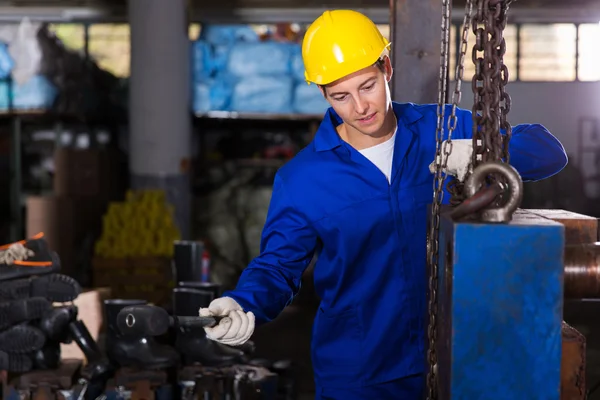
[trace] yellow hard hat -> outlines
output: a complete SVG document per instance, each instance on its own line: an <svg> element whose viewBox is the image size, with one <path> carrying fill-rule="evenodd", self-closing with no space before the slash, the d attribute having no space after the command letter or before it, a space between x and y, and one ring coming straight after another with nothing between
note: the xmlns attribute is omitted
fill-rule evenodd
<svg viewBox="0 0 600 400"><path fill-rule="evenodd" d="M374 64L381 56L385 49L389 49L390 43L381 33L375 24L366 16L358 12L350 10L334 10L325 12L310 25L305 34L302 46L302 53L305 70L305 78L308 83L312 82L319 85L325 85Z"/></svg>

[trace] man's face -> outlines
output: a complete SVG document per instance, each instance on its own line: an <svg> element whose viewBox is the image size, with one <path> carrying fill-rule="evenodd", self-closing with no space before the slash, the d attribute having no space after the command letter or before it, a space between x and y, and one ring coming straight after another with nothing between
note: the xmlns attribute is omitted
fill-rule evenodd
<svg viewBox="0 0 600 400"><path fill-rule="evenodd" d="M393 75L389 57L384 56L383 72L378 66L370 66L334 82L321 89L325 91L327 100L344 122L363 134L371 136L379 135L391 103L391 97L388 83Z"/></svg>

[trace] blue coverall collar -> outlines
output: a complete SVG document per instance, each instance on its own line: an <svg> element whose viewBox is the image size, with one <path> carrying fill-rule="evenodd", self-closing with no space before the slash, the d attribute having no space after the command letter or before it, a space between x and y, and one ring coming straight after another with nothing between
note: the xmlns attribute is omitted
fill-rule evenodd
<svg viewBox="0 0 600 400"><path fill-rule="evenodd" d="M332 150L340 146L343 142L336 130L337 126L343 122L334 110L330 107L327 111L316 133L314 141L316 151L325 151ZM402 123L407 126L415 122L424 116L418 111L417 111L412 103L400 103L392 102L393 110L397 118L398 126Z"/></svg>

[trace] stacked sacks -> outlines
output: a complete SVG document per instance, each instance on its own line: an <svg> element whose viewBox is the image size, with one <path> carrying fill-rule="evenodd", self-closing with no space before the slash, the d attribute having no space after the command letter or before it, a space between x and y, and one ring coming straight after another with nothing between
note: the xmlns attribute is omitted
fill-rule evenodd
<svg viewBox="0 0 600 400"><path fill-rule="evenodd" d="M329 106L315 85L307 85L304 79L304 68L301 52L301 45L297 43L272 40L261 41L256 33L248 26L218 26L208 25L203 28L200 39L193 44L194 97L193 104L194 112L199 113L210 111L231 111L253 113L281 113L322 114Z"/></svg>
<svg viewBox="0 0 600 400"><path fill-rule="evenodd" d="M19 84L9 81L0 81L0 109L5 110L11 109L20 110L42 110L51 109L53 106L58 94L57 88L45 77L41 75L35 75L23 83Z"/></svg>
<svg viewBox="0 0 600 400"><path fill-rule="evenodd" d="M237 43L251 43L256 42L260 39L250 26L212 25L207 25L202 28L200 39L192 44L193 98L193 110L196 114L211 111L222 111L230 109L230 101L237 78L228 73L226 66L231 48Z"/></svg>
<svg viewBox="0 0 600 400"><path fill-rule="evenodd" d="M231 104L232 110L240 112L263 113L292 113L293 79L290 72L290 63L292 51L292 44L273 41L265 41L256 43L237 43L231 50L228 61L227 70L239 79L234 88Z"/></svg>
<svg viewBox="0 0 600 400"><path fill-rule="evenodd" d="M325 99L318 87L314 84L308 85L305 79L305 72L300 45L295 45L294 48L291 61L291 67L293 76L295 80L293 103L293 111L300 114L323 114L329 106L329 104Z"/></svg>

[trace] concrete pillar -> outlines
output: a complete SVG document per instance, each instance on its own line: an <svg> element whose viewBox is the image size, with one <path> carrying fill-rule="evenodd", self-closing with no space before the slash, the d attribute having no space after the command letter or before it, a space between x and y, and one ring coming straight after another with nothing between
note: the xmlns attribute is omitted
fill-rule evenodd
<svg viewBox="0 0 600 400"><path fill-rule="evenodd" d="M392 48L390 53L394 72L392 79L392 99L398 102L433 103L438 103L438 88L440 65L441 43L440 35L441 31L442 3L438 0L391 0L391 19L390 24Z"/></svg>
<svg viewBox="0 0 600 400"><path fill-rule="evenodd" d="M175 206L177 222L184 238L188 238L190 232L191 204L189 170L191 150L191 102L190 47L188 37L187 0L128 0L128 11L131 33L131 68L129 110L129 136L131 184L134 189L157 188L166 189L170 202Z"/></svg>

